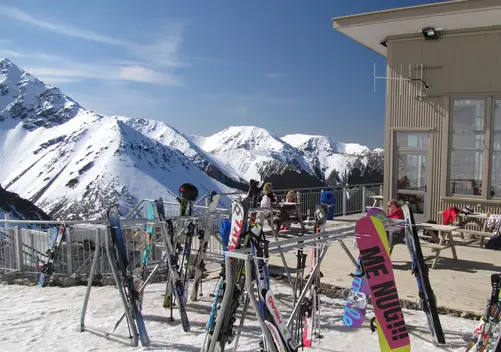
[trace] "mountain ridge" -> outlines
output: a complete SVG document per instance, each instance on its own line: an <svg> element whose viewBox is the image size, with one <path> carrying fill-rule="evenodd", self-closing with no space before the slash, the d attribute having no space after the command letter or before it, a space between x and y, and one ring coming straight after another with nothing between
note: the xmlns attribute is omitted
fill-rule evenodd
<svg viewBox="0 0 501 352"><path fill-rule="evenodd" d="M120 204L121 210L125 212L141 199L162 197L170 200L180 184L191 181L198 187L200 195L214 191L232 193L237 189L246 191L250 179L270 181L278 188L307 188L347 181L356 176L361 180L367 175L377 176L384 152L354 143L342 143L331 137L296 134L280 137L261 127L255 126L231 126L207 137L186 134L163 122L149 119L120 116L106 116L87 110L59 89L45 84L6 59L0 59L0 182L4 188L18 193L32 202L54 217L81 218L99 218L104 214L102 209L114 202ZM229 206L230 198L223 198L222 202Z"/></svg>

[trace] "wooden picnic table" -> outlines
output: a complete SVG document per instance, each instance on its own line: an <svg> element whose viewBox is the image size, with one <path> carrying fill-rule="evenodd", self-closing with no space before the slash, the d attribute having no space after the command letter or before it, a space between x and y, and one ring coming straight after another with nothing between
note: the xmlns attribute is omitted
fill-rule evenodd
<svg viewBox="0 0 501 352"><path fill-rule="evenodd" d="M442 250L450 248L452 252L454 260L458 260L457 255L455 247L455 243L452 232L460 228L459 226L451 225L444 225L425 223L416 224L417 229L426 230L436 231L438 233L439 243L421 242L421 246L430 248L436 252L434 260L431 267L433 270L440 256ZM433 238L429 236L420 235L420 239L431 238L429 239Z"/></svg>
<svg viewBox="0 0 501 352"><path fill-rule="evenodd" d="M479 246L484 247L485 238L487 237L490 238L495 234L487 231L487 223L490 216L486 213L479 213L465 214L461 213L457 215L462 219L457 221L458 228L455 232L460 234L461 241L455 240L462 243L466 245L477 241L477 238L469 239L465 239L464 236L465 234L473 236L479 237ZM475 230L467 229L466 230L465 226L472 223L474 223L480 227L480 230L474 229ZM440 210L439 215L443 214Z"/></svg>

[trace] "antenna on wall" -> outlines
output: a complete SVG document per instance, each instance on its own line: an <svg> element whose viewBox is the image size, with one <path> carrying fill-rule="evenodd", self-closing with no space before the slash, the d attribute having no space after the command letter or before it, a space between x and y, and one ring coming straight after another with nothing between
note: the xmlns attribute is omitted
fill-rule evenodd
<svg viewBox="0 0 501 352"><path fill-rule="evenodd" d="M374 94L376 91L376 79L399 81L399 88L398 86L399 93L401 96L404 89L403 84L404 81L411 83L412 81L420 82L419 93L417 97L420 101L424 97L423 90L429 90L430 86L423 78L423 70L424 72L423 64L416 64L414 70L418 71L417 77L413 77L412 70L413 72L413 64L409 63L409 73L408 77L403 77L403 64L400 65L400 73L398 77L377 76L376 71L376 63L374 60L374 72L373 76L374 82ZM412 96L412 91L413 90L409 89L409 96Z"/></svg>

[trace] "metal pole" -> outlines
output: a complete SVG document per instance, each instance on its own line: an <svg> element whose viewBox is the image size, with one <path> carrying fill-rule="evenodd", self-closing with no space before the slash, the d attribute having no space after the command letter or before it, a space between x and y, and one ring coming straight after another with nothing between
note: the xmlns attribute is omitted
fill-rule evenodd
<svg viewBox="0 0 501 352"><path fill-rule="evenodd" d="M85 331L85 316L89 299L96 268L99 256L100 256L100 251L101 245L100 241L97 241L94 253L94 257L92 263L90 272L85 296L80 320L80 330L81 332ZM98 237L97 233L100 231L97 228L96 233L96 238Z"/></svg>

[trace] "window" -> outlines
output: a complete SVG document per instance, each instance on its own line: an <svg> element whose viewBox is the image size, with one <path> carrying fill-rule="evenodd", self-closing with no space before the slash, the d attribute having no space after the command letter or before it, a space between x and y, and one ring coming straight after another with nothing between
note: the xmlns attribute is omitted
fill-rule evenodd
<svg viewBox="0 0 501 352"><path fill-rule="evenodd" d="M463 100L454 100L452 110L452 137L450 161L450 169L449 192L455 195L481 196L483 173L484 147L486 113L485 115L486 103L485 99L467 99Z"/></svg>
<svg viewBox="0 0 501 352"><path fill-rule="evenodd" d="M501 198L501 99L495 99L493 106L493 126L491 138L493 140L492 147L492 153L491 176L491 193L494 198Z"/></svg>
<svg viewBox="0 0 501 352"><path fill-rule="evenodd" d="M478 98L457 98L452 100L452 108L451 149L449 163L449 195L473 197L479 197L484 199L501 198L501 98L476 97ZM483 183L487 182L490 175L489 194L482 194ZM483 175L487 160L491 161L489 174ZM490 136L489 141L486 134L490 130Z"/></svg>

